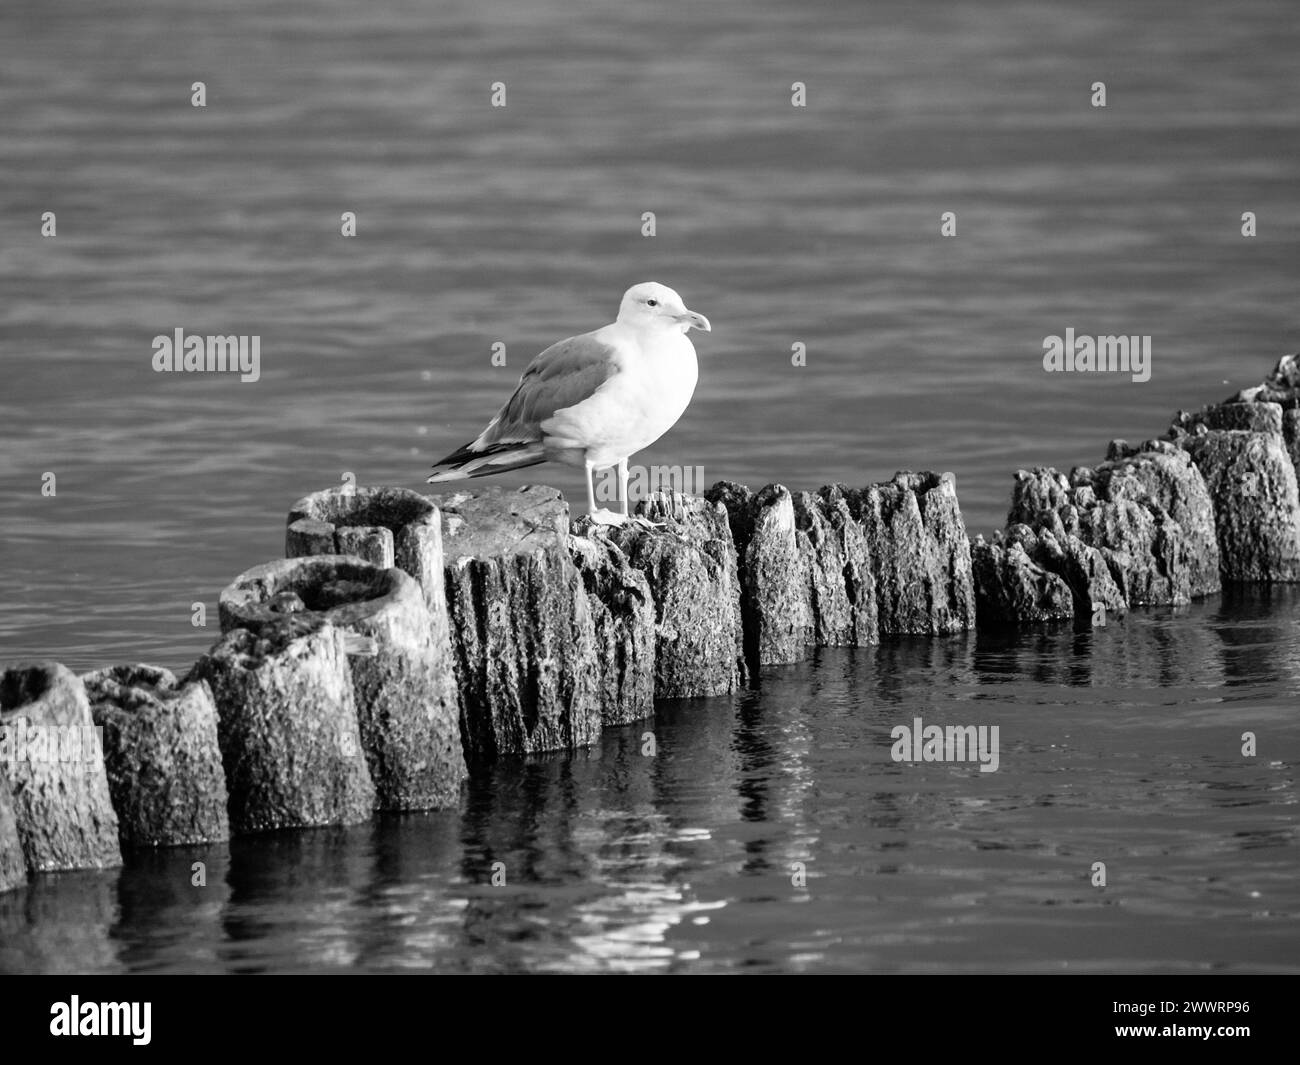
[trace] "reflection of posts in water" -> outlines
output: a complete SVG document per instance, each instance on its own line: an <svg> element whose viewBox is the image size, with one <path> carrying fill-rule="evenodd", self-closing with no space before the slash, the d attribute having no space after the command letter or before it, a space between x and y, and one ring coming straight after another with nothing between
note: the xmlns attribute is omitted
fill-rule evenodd
<svg viewBox="0 0 1300 1065"><path fill-rule="evenodd" d="M741 872L771 877L771 893L778 897L797 888L792 879L798 865L799 889L813 887L809 877L815 878L819 832L810 819L809 806L817 783L813 775L814 726L825 727L808 712L810 704L848 697L842 677L826 676L813 663L765 680L762 700L742 699L734 718L732 746L735 752L735 773L731 788L737 799L736 812L743 823L767 825L767 836L747 837Z"/></svg>
<svg viewBox="0 0 1300 1065"><path fill-rule="evenodd" d="M1100 627L1062 626L1044 630L1015 632L994 630L979 632L974 642L977 683L996 685L1008 679L1021 679L1042 685L1136 690L1160 686L1177 688L1221 686L1224 678L1222 656L1213 635L1203 625L1186 623L1189 615L1207 615L1208 605L1200 603L1189 606L1140 609Z"/></svg>
<svg viewBox="0 0 1300 1065"><path fill-rule="evenodd" d="M763 679L762 700L752 693L706 703L690 699L660 704L654 737L661 756L655 763L652 781L656 807L664 812L655 842L664 849L667 859L681 866L677 879L688 880L701 868L709 868L713 876L758 876L754 889L780 896L791 890L791 863L812 861L815 834L808 826L806 810L813 784L808 761L814 743L806 709L809 698L820 698L818 679L810 696L809 681L816 674L803 667Z"/></svg>
<svg viewBox="0 0 1300 1065"><path fill-rule="evenodd" d="M168 940L163 961L170 959L193 971L226 970L229 960L221 955L220 944L226 937L220 924L231 894L228 879L231 863L229 843L212 844L137 851L118 879L116 889L117 913L110 929L114 939L122 945L117 962L131 967L137 948L143 960L158 964L151 944L161 928L167 930ZM264 869L262 875L281 883L280 873Z"/></svg>
<svg viewBox="0 0 1300 1065"><path fill-rule="evenodd" d="M862 699L866 705L895 705L918 697L918 685L947 689L952 687L973 685L976 681L975 637L969 633L947 639L936 640L914 637L901 637L884 641L872 653L872 665Z"/></svg>
<svg viewBox="0 0 1300 1065"><path fill-rule="evenodd" d="M356 945L355 968L408 966L413 958L425 967L435 965L444 954L462 958L475 948L460 937L464 885L457 882L460 854L459 817L451 814L417 815L384 818L373 825L373 834L365 848L372 860L365 867L365 883L358 883L354 895L353 935Z"/></svg>
<svg viewBox="0 0 1300 1065"><path fill-rule="evenodd" d="M1210 638L1216 641L1224 681L1280 686L1283 691L1300 691L1300 645L1294 636L1300 616L1300 585L1274 584L1270 585L1240 585L1227 588L1220 600L1206 612Z"/></svg>
<svg viewBox="0 0 1300 1065"><path fill-rule="evenodd" d="M293 832L235 837L229 844L229 868L225 880L229 893L220 913L219 964L228 970L259 966L259 949L290 957L298 968L354 968L363 950L355 917L359 898L373 882L373 824L331 826Z"/></svg>
<svg viewBox="0 0 1300 1065"><path fill-rule="evenodd" d="M494 972L526 969L526 960L538 950L537 939L560 938L559 949L565 953L568 927L551 927L532 892L536 885L586 881L595 892L604 890L598 861L600 824L591 815L601 808L604 763L597 748L581 755L537 755L524 760L496 761L471 774L461 827L459 874L464 883L457 889L467 898L459 923L464 945L472 945L492 957Z"/></svg>
<svg viewBox="0 0 1300 1065"><path fill-rule="evenodd" d="M0 895L0 972L62 973L112 970L119 963L121 944L113 936L117 919L118 895L117 890L118 870L78 874L74 876L36 877L25 886Z"/></svg>

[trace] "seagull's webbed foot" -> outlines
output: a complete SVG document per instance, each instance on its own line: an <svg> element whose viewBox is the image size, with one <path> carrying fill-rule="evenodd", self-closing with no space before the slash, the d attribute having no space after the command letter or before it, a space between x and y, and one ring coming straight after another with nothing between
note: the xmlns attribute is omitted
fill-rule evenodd
<svg viewBox="0 0 1300 1065"><path fill-rule="evenodd" d="M649 530L659 530L665 528L665 523L656 522L642 516L631 516L602 508L588 512L585 516L594 526L615 527L622 527L626 526Z"/></svg>
<svg viewBox="0 0 1300 1065"><path fill-rule="evenodd" d="M589 512L587 516L595 525L608 526L620 526L629 522L629 516L611 511L605 508L600 508Z"/></svg>

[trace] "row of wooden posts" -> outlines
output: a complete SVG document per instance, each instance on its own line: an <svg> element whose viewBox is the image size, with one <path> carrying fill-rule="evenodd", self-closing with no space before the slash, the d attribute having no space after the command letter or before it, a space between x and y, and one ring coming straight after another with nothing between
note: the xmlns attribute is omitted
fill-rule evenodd
<svg viewBox="0 0 1300 1065"><path fill-rule="evenodd" d="M238 833L363 821L377 812L455 807L466 775L487 759L585 747L604 729L650 717L655 699L724 695L754 680L762 667L799 661L818 647L870 645L902 635L952 636L973 629L1071 620L1082 625L1138 606L1181 603L1218 591L1223 582L1300 581L1300 403L1300 364L1288 355L1263 384L1193 414L1180 413L1164 438L1133 447L1117 440L1095 468L1021 470L1016 474L1007 528L990 542L968 540L952 476L910 472L859 490L834 485L809 494L719 482L701 498L650 499L638 509L658 525L602 528L572 518L556 490L538 486L427 497L402 488L335 488L304 497L288 513L285 558L247 570L219 596L221 638L182 679L152 665L124 665L77 676L54 661L15 666L0 673L0 891L41 872L120 865L122 848L214 842ZM70 754L68 740L93 726L102 740Z"/></svg>

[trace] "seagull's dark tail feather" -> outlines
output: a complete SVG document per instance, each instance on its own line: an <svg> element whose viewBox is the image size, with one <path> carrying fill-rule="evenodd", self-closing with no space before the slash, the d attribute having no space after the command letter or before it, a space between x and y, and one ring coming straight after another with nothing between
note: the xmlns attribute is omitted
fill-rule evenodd
<svg viewBox="0 0 1300 1065"><path fill-rule="evenodd" d="M503 441L476 448L473 443L465 445L438 462L433 467L434 473L426 479L428 484L491 475L536 465L547 461L541 440L529 441Z"/></svg>

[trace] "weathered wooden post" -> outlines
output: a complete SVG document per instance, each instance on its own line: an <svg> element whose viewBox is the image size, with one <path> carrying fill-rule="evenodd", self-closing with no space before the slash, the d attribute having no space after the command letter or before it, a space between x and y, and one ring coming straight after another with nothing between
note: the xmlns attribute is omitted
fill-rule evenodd
<svg viewBox="0 0 1300 1065"><path fill-rule="evenodd" d="M1107 461L1097 468L1077 467L1068 478L1051 468L1017 471L1008 521L1012 528L1022 524L1040 538L1046 533L1062 546L1069 565L1056 565L1050 553L1035 553L1034 559L1065 578L1074 590L1081 584L1080 571L1095 568L1081 547L1099 550L1126 606L1185 603L1218 587L1218 551L1214 534L1208 495L1197 469L1168 443L1152 441L1137 449L1117 440L1109 448ZM1100 581L1088 596L1076 593L1075 616L1087 616L1099 602L1111 608L1109 591Z"/></svg>
<svg viewBox="0 0 1300 1065"><path fill-rule="evenodd" d="M1193 599L1218 591L1221 584L1219 551L1212 501L1201 473L1187 455L1166 441L1150 440L1136 447L1119 440L1111 442L1104 463L1090 471L1084 466L1073 472L1072 478L1079 486L1092 488L1094 498L1117 502L1127 500L1163 510L1178 525L1185 548L1178 558L1186 570L1186 593ZM1089 499L1076 488L1075 495L1086 505ZM1149 577L1139 584L1148 587L1158 587ZM1183 582L1181 578L1171 584L1180 594Z"/></svg>
<svg viewBox="0 0 1300 1065"><path fill-rule="evenodd" d="M372 816L375 793L361 742L343 631L321 618L290 615L280 624L264 626L259 632L234 628L197 662L187 679L207 681L218 709L218 735L227 782L231 828L236 834L292 827L363 822Z"/></svg>
<svg viewBox="0 0 1300 1065"><path fill-rule="evenodd" d="M385 569L395 566L414 578L421 586L430 617L431 644L429 649L431 676L437 679L437 700L459 716L459 694L455 676L444 582L445 569L441 514L434 500L401 487L339 487L305 496L290 507L286 535L286 557L326 554L355 555Z"/></svg>
<svg viewBox="0 0 1300 1065"><path fill-rule="evenodd" d="M58 662L43 662L0 671L0 726L3 730L0 758L0 785L12 795L12 810L28 873L121 866L117 820L112 805L99 734L95 728L85 690L79 678Z"/></svg>
<svg viewBox="0 0 1300 1065"><path fill-rule="evenodd" d="M825 486L816 493L799 492L793 495L782 485L770 485L756 493L743 485L726 481L715 484L706 496L725 507L738 554L746 653L751 670L766 664L784 664L803 660L814 646L862 646L878 642L880 633L874 574L863 528L852 514L841 486Z"/></svg>
<svg viewBox="0 0 1300 1065"><path fill-rule="evenodd" d="M655 632L655 606L646 577L630 563L625 553L604 537L571 535L568 540L570 554L583 582L593 623L596 690L604 726L618 726L653 716L656 641Z"/></svg>
<svg viewBox="0 0 1300 1065"><path fill-rule="evenodd" d="M26 880L26 864L8 778L0 778L0 894L23 884Z"/></svg>
<svg viewBox="0 0 1300 1065"><path fill-rule="evenodd" d="M891 481L844 493L851 513L863 528L867 554L872 563L880 633L948 635L968 630L975 626L975 598L969 545L952 474L899 472Z"/></svg>
<svg viewBox="0 0 1300 1065"><path fill-rule="evenodd" d="M602 726L594 621L582 577L569 551L569 518L567 505L555 489L530 485L513 492L491 487L476 493L462 492L434 498L444 520L445 585L452 643L462 707L462 733L467 754L474 758L584 747L598 740Z"/></svg>
<svg viewBox="0 0 1300 1065"><path fill-rule="evenodd" d="M806 563L810 590L809 604L813 619L815 643L819 646L865 646L879 642L879 626L874 579L864 530L853 517L841 485L824 486L815 494L800 492L793 497L798 542Z"/></svg>
<svg viewBox="0 0 1300 1065"><path fill-rule="evenodd" d="M223 631L246 629L256 633L283 625L287 615L295 625L326 623L343 632L367 638L370 653L350 655L348 663L361 740L380 810L430 809L457 805L465 771L456 701L445 698L449 678L440 671L433 626L421 586L399 568L386 569L351 556L315 555L271 562L245 572L221 593L219 608Z"/></svg>
<svg viewBox="0 0 1300 1065"><path fill-rule="evenodd" d="M1109 445L1106 461L1096 467L1076 467L1068 477L1049 467L1017 471L1006 533L998 535L992 544L975 543L981 624L1006 625L1064 616L1058 590L1046 577L1056 575L1070 588L1073 617L1104 619L1138 605L1177 604L1219 590L1220 557L1210 498L1200 473L1187 454L1166 441L1148 441L1138 448L1117 440ZM991 565L999 553L1017 545L1026 556L1013 567Z"/></svg>
<svg viewBox="0 0 1300 1065"><path fill-rule="evenodd" d="M654 695L659 698L678 698L726 694L736 689L743 675L743 650L737 561L724 507L701 499L674 494L638 504L637 513L658 527L633 524L601 530L646 578L655 607ZM575 528L590 531L589 524L582 520Z"/></svg>
<svg viewBox="0 0 1300 1065"><path fill-rule="evenodd" d="M878 642L881 634L950 633L974 627L974 589L969 548L951 475L898 473L892 481L855 491L836 485L792 496L782 485L770 485L755 494L744 486L720 481L707 495L726 506L740 558L748 657L753 665L798 662L815 646L861 646Z"/></svg>
<svg viewBox="0 0 1300 1065"><path fill-rule="evenodd" d="M804 660L815 639L814 615L811 603L811 577L809 560L797 537L794 505L790 493L783 485L770 485L756 493L734 482L718 482L706 494L706 499L725 508L737 555L746 658L751 669L768 664L786 664Z"/></svg>
<svg viewBox="0 0 1300 1065"><path fill-rule="evenodd" d="M1075 611L1074 598L1065 580L1035 563L1032 558L1036 545L1036 537L1025 525L1014 527L1021 534L1004 540L999 534L992 543L986 543L980 535L973 544L971 551L978 624L989 627L1073 618Z"/></svg>
<svg viewBox="0 0 1300 1065"><path fill-rule="evenodd" d="M107 775L122 843L129 846L165 846L223 841L229 839L228 796L218 740L217 713L210 689L202 682L180 685L169 670L136 663L104 669L82 675L95 724L102 728Z"/></svg>
<svg viewBox="0 0 1300 1065"><path fill-rule="evenodd" d="M1226 581L1300 582L1300 500L1295 467L1283 433L1283 408L1272 401L1214 404L1194 414L1179 413L1170 434L1177 445L1188 452L1203 476L1213 503L1223 577Z"/></svg>

